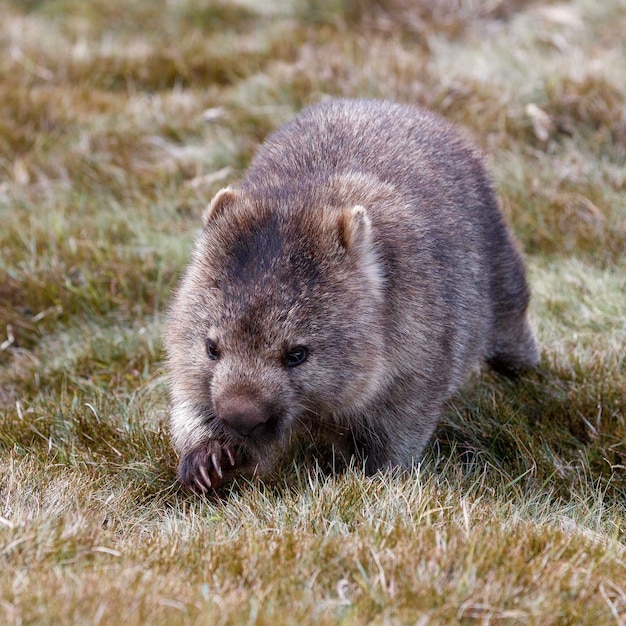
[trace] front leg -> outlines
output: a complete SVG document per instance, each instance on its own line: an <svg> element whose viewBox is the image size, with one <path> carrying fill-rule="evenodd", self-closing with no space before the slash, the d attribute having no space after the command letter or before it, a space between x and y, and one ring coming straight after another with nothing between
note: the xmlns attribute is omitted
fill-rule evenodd
<svg viewBox="0 0 626 626"><path fill-rule="evenodd" d="M181 456L178 467L178 477L182 484L190 490L204 494L212 489L216 489L231 478L237 465L238 455L232 445L215 440L207 440L197 444Z"/></svg>
<svg viewBox="0 0 626 626"><path fill-rule="evenodd" d="M399 398L383 402L368 414L364 415L364 422L356 430L354 436L356 454L365 460L365 473L371 475L382 469L397 467L408 469L421 461L423 452L435 429L442 409L435 405L427 406L411 397L403 398L398 394Z"/></svg>

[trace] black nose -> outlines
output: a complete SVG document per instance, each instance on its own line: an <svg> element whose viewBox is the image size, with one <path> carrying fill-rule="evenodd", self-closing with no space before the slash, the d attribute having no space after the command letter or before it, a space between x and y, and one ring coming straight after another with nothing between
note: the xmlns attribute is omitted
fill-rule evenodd
<svg viewBox="0 0 626 626"><path fill-rule="evenodd" d="M222 421L239 434L244 437L249 437L257 427L267 422L270 417L270 413L266 407L246 397L233 397L220 403L218 407L218 414Z"/></svg>

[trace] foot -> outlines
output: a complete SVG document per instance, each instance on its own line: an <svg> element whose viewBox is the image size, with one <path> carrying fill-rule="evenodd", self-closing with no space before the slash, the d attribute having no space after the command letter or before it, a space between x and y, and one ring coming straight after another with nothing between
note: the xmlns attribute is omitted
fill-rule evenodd
<svg viewBox="0 0 626 626"><path fill-rule="evenodd" d="M231 445L214 440L210 440L199 443L180 458L178 469L178 477L182 484L193 491L204 494L219 487L232 476L232 472L236 465L236 458L234 449Z"/></svg>

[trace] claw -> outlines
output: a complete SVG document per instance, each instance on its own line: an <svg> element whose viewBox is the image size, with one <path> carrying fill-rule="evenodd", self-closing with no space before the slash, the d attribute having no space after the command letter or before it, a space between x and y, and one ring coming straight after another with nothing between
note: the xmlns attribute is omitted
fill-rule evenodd
<svg viewBox="0 0 626 626"><path fill-rule="evenodd" d="M194 477L194 482L196 485L200 490L202 494L205 494L207 491L207 487L196 477Z"/></svg>
<svg viewBox="0 0 626 626"><path fill-rule="evenodd" d="M207 469L204 465L200 465L199 467L199 471L205 484L207 488L211 488L213 486L212 485ZM198 482L197 478L195 482Z"/></svg>
<svg viewBox="0 0 626 626"><path fill-rule="evenodd" d="M224 478L223 477L223 471L222 473L220 454L219 456L217 452L213 452L211 456L211 459L216 472L220 479Z"/></svg>
<svg viewBox="0 0 626 626"><path fill-rule="evenodd" d="M235 461L234 456L230 448L231 447L226 447L225 449L229 459L231 466L234 467L235 465Z"/></svg>

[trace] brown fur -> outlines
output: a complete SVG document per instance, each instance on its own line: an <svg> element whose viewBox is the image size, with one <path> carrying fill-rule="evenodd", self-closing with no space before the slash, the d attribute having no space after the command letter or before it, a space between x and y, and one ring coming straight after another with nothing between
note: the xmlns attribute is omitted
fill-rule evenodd
<svg viewBox="0 0 626 626"><path fill-rule="evenodd" d="M219 191L205 213L203 229L170 310L166 338L171 386L173 442L180 454L179 478L187 485L205 492L235 474L265 473L275 465L292 434L327 435L347 454L359 451L365 458L368 473L389 466L407 467L419 459L435 427L444 404L482 360L506 373L537 364L538 351L525 315L529 296L521 257L504 222L480 158L441 118L414 107L377 101L330 100L307 109L264 142L239 188Z"/></svg>

